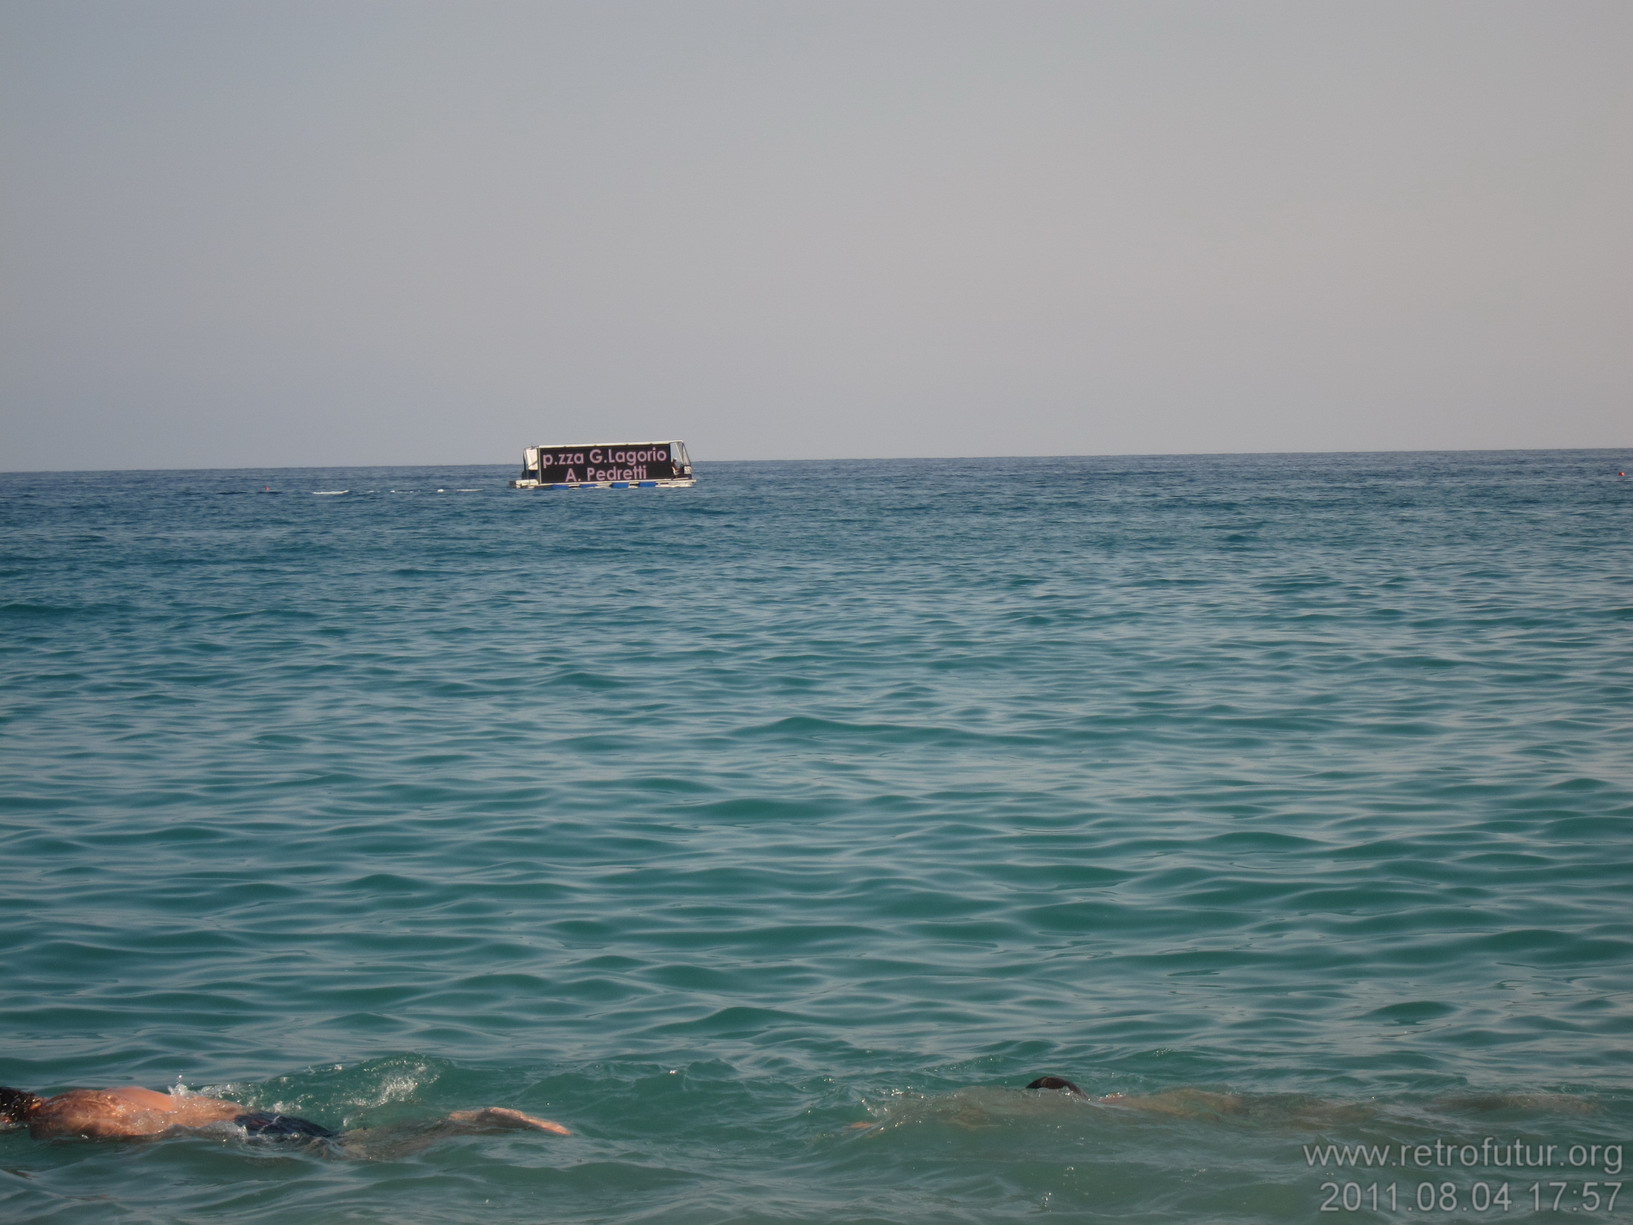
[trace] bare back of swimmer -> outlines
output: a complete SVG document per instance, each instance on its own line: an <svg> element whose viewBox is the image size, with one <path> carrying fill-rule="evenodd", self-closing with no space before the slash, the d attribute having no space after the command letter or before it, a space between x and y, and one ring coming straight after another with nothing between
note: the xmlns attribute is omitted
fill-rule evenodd
<svg viewBox="0 0 1633 1225"><path fill-rule="evenodd" d="M242 1104L219 1098L174 1095L137 1087L102 1089L74 1089L48 1097L0 1086L0 1125L26 1127L34 1139L126 1140L147 1138L224 1123L239 1125L248 1137L263 1139L346 1139L346 1135L297 1117L254 1111ZM569 1136L571 1131L557 1123L505 1107L452 1112L433 1128L436 1136L507 1130L534 1130Z"/></svg>

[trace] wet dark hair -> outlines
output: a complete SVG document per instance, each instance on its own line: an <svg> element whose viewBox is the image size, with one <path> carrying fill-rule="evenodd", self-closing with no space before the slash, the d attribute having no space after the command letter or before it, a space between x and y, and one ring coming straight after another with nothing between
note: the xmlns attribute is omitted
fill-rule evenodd
<svg viewBox="0 0 1633 1225"><path fill-rule="evenodd" d="M0 1086L0 1123L22 1124L44 1103L44 1099L35 1094L9 1087Z"/></svg>
<svg viewBox="0 0 1633 1225"><path fill-rule="evenodd" d="M1077 1085L1069 1080L1054 1076L1043 1076L1029 1083L1025 1088L1031 1090L1063 1090L1079 1096L1086 1096L1083 1090Z"/></svg>

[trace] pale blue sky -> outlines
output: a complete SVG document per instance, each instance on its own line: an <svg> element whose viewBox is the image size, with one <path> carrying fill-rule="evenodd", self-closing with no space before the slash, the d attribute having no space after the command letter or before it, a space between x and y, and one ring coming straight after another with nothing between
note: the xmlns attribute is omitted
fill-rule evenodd
<svg viewBox="0 0 1633 1225"><path fill-rule="evenodd" d="M448 0L0 0L0 469L518 462L527 443L684 437L696 459L1622 446L1633 443L1633 6L1617 0Z"/></svg>

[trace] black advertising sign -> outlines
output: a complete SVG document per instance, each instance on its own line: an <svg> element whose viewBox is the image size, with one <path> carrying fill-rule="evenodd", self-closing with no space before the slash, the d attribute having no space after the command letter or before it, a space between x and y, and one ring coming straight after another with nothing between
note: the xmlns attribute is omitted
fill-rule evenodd
<svg viewBox="0 0 1633 1225"><path fill-rule="evenodd" d="M656 442L648 443L529 447L526 452L525 465L528 475L542 484L561 484L589 482L671 480L689 477L685 462L676 454L678 443Z"/></svg>

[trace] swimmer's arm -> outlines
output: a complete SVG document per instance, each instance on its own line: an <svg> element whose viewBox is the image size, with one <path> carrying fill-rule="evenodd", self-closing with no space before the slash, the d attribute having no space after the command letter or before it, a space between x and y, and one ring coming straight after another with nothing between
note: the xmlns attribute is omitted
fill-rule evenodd
<svg viewBox="0 0 1633 1225"><path fill-rule="evenodd" d="M489 1107L475 1110L453 1112L447 1118L447 1123L455 1129L472 1132L510 1130L537 1130L565 1136L572 1134L569 1129L558 1123L509 1108Z"/></svg>
<svg viewBox="0 0 1633 1225"><path fill-rule="evenodd" d="M542 1131L565 1136L573 1134L561 1124L508 1108L490 1107L485 1109L453 1112L430 1126L410 1130L383 1128L353 1130L343 1134L340 1153L361 1159L398 1158L418 1152L447 1136L487 1133L510 1130Z"/></svg>

